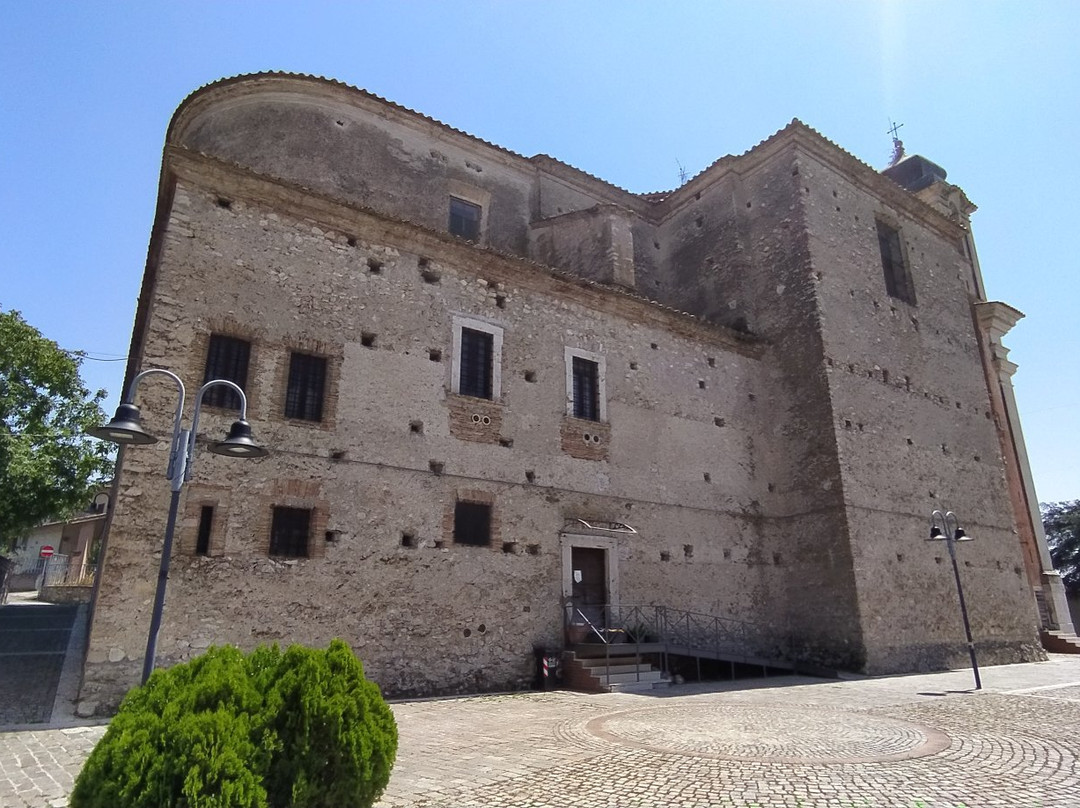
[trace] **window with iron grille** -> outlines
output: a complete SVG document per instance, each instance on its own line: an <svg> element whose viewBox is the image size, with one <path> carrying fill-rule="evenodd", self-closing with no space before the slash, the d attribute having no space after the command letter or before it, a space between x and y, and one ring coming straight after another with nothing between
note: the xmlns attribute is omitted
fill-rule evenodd
<svg viewBox="0 0 1080 808"><path fill-rule="evenodd" d="M493 334L463 327L461 333L460 373L458 393L464 395L488 399L493 399Z"/></svg>
<svg viewBox="0 0 1080 808"><path fill-rule="evenodd" d="M203 383L216 379L232 381L242 388L246 388L250 353L250 342L242 339L212 333L209 341ZM240 406L240 399L236 392L222 384L208 389L203 398L203 404L213 406L238 410Z"/></svg>
<svg viewBox="0 0 1080 808"><path fill-rule="evenodd" d="M883 222L877 221L877 230L887 295L902 300L912 305L916 303L913 283L910 272L905 260L899 231Z"/></svg>
<svg viewBox="0 0 1080 808"><path fill-rule="evenodd" d="M450 233L471 241L479 240L482 210L480 206L455 197L451 196L449 210L449 223L448 228Z"/></svg>
<svg viewBox="0 0 1080 808"><path fill-rule="evenodd" d="M214 506L210 505L205 505L201 507L196 544L196 554L206 556L210 554L210 542L214 512Z"/></svg>
<svg viewBox="0 0 1080 808"><path fill-rule="evenodd" d="M322 420L327 361L325 357L293 352L291 356L285 406L285 417L317 422Z"/></svg>
<svg viewBox="0 0 1080 808"><path fill-rule="evenodd" d="M598 363L578 356L572 356L573 398L573 417L594 421L600 421L599 367Z"/></svg>
<svg viewBox="0 0 1080 808"><path fill-rule="evenodd" d="M303 558L308 556L308 548L312 511L309 509L274 506L269 551L270 556L279 556L293 558Z"/></svg>
<svg viewBox="0 0 1080 808"><path fill-rule="evenodd" d="M455 543L477 546L488 546L491 541L491 516L492 508L491 504L462 501L458 501L455 506L454 533L453 537Z"/></svg>

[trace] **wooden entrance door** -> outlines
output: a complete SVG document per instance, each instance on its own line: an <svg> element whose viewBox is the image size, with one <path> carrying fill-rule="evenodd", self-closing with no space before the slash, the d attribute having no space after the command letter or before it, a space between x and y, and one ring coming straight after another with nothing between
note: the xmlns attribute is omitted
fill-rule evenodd
<svg viewBox="0 0 1080 808"><path fill-rule="evenodd" d="M604 607L608 601L607 550L601 548L571 547L572 580L572 595L573 605L578 609L595 625L603 624Z"/></svg>

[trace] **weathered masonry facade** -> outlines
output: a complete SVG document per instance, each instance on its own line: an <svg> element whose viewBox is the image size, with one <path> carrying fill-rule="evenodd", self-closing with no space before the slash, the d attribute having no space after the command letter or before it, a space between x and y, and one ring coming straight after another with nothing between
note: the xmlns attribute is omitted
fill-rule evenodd
<svg viewBox="0 0 1080 808"><path fill-rule="evenodd" d="M1038 628L1060 625L1044 550L1022 490L1029 479L1008 410L1002 304L985 302L962 193L939 177L915 193L863 164L797 121L743 156L724 158L672 193L634 195L545 156L524 158L352 87L312 77L266 74L221 80L184 101L169 128L156 220L137 314L129 374L154 366L173 370L194 390L209 375L234 379L246 389L254 433L273 453L260 461L238 461L203 452L185 494L158 655L164 664L183 660L216 643L350 641L372 677L391 693L421 694L526 686L534 645L561 646L563 605L572 592L576 557L593 559L607 602L659 604L747 621L787 637L794 654L819 664L877 673L942 667L966 660L947 555L924 540L931 508L951 507L980 541L964 547L963 566L980 658L989 664L1038 658ZM94 615L82 698L106 708L139 676L167 504L164 447L124 450ZM148 386L138 396L148 430L168 432L172 391ZM236 413L225 396L204 407L203 433L222 434Z"/></svg>

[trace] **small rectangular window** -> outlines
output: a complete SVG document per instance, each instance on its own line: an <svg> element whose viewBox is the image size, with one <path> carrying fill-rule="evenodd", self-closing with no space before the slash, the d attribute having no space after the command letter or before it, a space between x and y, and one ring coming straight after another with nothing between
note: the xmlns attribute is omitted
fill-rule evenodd
<svg viewBox="0 0 1080 808"><path fill-rule="evenodd" d="M250 343L242 339L212 333L209 341L203 383L216 379L232 381L242 388L246 388L250 355ZM222 385L207 389L202 402L206 405L238 410L240 406L239 396L231 389Z"/></svg>
<svg viewBox="0 0 1080 808"><path fill-rule="evenodd" d="M317 422L322 421L327 361L325 357L299 353L291 354L285 405L285 417Z"/></svg>
<svg viewBox="0 0 1080 808"><path fill-rule="evenodd" d="M463 327L461 333L460 373L458 393L464 395L488 399L493 399L493 334Z"/></svg>
<svg viewBox="0 0 1080 808"><path fill-rule="evenodd" d="M877 221L877 230L882 264L887 294L892 297L902 300L912 305L916 303L913 284L910 272L905 260L899 231L883 222Z"/></svg>
<svg viewBox="0 0 1080 808"><path fill-rule="evenodd" d="M273 507L269 555L291 558L304 558L308 556L309 539L312 513L310 509L283 507Z"/></svg>
<svg viewBox="0 0 1080 808"><path fill-rule="evenodd" d="M600 421L599 390L599 363L573 355L572 361L573 391L573 415L577 418L594 421Z"/></svg>
<svg viewBox="0 0 1080 808"><path fill-rule="evenodd" d="M454 543L478 546L488 546L491 541L491 514L492 508L490 504L462 501L458 501L455 506L454 525Z"/></svg>
<svg viewBox="0 0 1080 808"><path fill-rule="evenodd" d="M479 240L482 210L480 206L455 197L451 196L449 208L449 223L448 228L450 233L471 241Z"/></svg>
<svg viewBox="0 0 1080 808"><path fill-rule="evenodd" d="M214 512L214 506L210 505L206 505L201 507L196 546L196 555L206 556L210 554L210 543Z"/></svg>

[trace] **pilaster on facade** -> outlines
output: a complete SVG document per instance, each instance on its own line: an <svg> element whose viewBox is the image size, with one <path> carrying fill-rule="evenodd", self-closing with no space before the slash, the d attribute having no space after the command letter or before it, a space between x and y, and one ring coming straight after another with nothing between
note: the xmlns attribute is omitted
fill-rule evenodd
<svg viewBox="0 0 1080 808"><path fill-rule="evenodd" d="M1040 614L1046 628L1070 633L1074 631L1061 578L1053 566L1044 530L1019 417L1012 380L1018 366L1008 359L1009 350L1001 340L1025 314L1001 301L982 301L975 303L976 315L995 382L991 387L991 403L999 424L999 432L1008 473L1016 474L1015 484L1010 486L1013 496L1019 537L1025 548L1024 556L1029 577L1040 600Z"/></svg>

